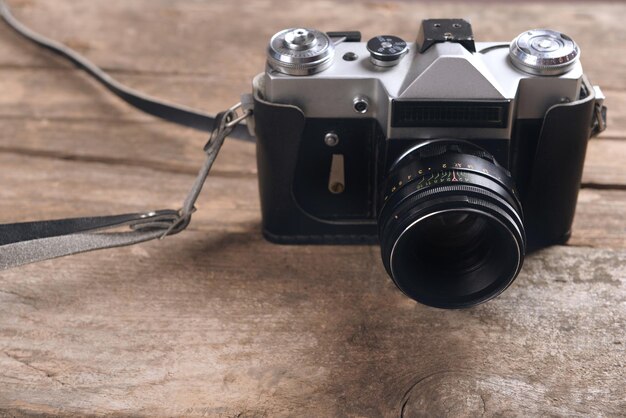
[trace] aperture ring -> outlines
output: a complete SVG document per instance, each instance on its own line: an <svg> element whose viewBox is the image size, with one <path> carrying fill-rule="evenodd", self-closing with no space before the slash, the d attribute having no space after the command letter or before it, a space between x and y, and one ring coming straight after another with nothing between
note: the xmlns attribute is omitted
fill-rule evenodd
<svg viewBox="0 0 626 418"><path fill-rule="evenodd" d="M407 200L414 202L432 195L439 193L444 190L449 193L455 191L478 194L503 203L520 219L520 223L523 221L521 203L513 191L504 187L501 183L498 183L492 178L485 176L481 173L468 173L463 182L455 183L441 183L423 188L416 188L413 184L408 183L390 197L386 199L379 212L379 220L382 220L385 212L401 205ZM378 226L382 226L381 221Z"/></svg>
<svg viewBox="0 0 626 418"><path fill-rule="evenodd" d="M479 177L487 179L492 184L497 185L497 189L506 190L517 206L521 206L517 192L508 172L504 169L476 156L456 154L458 155L443 155L421 161L407 160L405 164L396 167L390 175L381 193L379 207L384 208L394 195L406 191L411 184L416 185L418 190L427 187L435 187L442 184L485 183Z"/></svg>

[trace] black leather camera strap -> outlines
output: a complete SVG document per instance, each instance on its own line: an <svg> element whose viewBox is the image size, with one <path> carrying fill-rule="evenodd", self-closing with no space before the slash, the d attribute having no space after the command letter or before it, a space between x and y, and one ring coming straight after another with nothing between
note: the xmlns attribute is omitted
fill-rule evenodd
<svg viewBox="0 0 626 418"><path fill-rule="evenodd" d="M118 82L84 57L66 46L35 33L14 18L4 0L0 0L0 17L13 29L27 39L69 60L92 76L109 90L128 103L142 111L171 122L203 131L211 132L211 136L205 147L206 159L181 209L177 210L164 210L108 216L38 221L0 225L0 270L44 260L93 250L130 245L175 234L187 228L194 210L194 206L212 166L225 139L229 135L238 139L254 140L245 127L240 124L252 113L252 100L247 96L241 96L243 102L214 117L200 111L169 103L144 95Z"/></svg>
<svg viewBox="0 0 626 418"><path fill-rule="evenodd" d="M195 210L195 204L213 164L225 139L241 119L250 113L245 111L239 116L238 106L216 115L216 127L205 147L206 158L185 201L180 210L161 210L148 212L98 217L62 219L0 225L0 270L6 269L30 263L93 250L130 245L175 234L186 229Z"/></svg>

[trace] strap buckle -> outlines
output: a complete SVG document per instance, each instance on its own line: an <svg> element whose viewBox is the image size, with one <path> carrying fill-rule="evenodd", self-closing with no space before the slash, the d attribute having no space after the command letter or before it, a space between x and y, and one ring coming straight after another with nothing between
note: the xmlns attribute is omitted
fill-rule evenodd
<svg viewBox="0 0 626 418"><path fill-rule="evenodd" d="M252 110L239 103L217 115L215 127L205 147L206 159L197 176L191 189L180 210L165 210L98 217L64 219L0 225L0 271L16 266L82 252L130 245L154 239L160 239L181 232L189 225L192 214L196 211L195 204L213 164L225 139L239 123L251 114ZM130 231L115 231L123 227L130 228Z"/></svg>
<svg viewBox="0 0 626 418"><path fill-rule="evenodd" d="M603 93L598 86L593 86L594 95L595 97L594 112L591 130L591 136L596 136L605 130L607 126L607 108L604 104L605 97Z"/></svg>
<svg viewBox="0 0 626 418"><path fill-rule="evenodd" d="M128 225L134 231L165 230L165 232L162 238L168 235L173 235L179 233L187 227L191 218L191 213L185 216L180 213L180 211L170 210L161 210L140 214L137 218Z"/></svg>
<svg viewBox="0 0 626 418"><path fill-rule="evenodd" d="M238 124L247 118L252 114L252 110L248 108L244 108L241 101L227 110L227 121L225 125L226 128L234 128Z"/></svg>
<svg viewBox="0 0 626 418"><path fill-rule="evenodd" d="M239 102L225 111L218 114L215 119L215 128L212 132L204 148L207 157L195 180L189 193L183 204L182 208L178 212L178 217L161 236L162 239L169 235L175 234L186 228L190 222L192 214L197 210L195 204L197 200L212 166L225 139L233 130L238 124L247 118L252 114L252 109L246 108Z"/></svg>
<svg viewBox="0 0 626 418"><path fill-rule="evenodd" d="M597 136L606 129L607 125L607 107L600 102L596 102L594 106L594 114L592 127L591 134L593 136Z"/></svg>

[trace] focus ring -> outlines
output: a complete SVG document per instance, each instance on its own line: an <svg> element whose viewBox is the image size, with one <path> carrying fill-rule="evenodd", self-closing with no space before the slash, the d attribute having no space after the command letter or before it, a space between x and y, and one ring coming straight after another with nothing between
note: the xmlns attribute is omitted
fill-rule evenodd
<svg viewBox="0 0 626 418"><path fill-rule="evenodd" d="M415 201L422 201L422 205L414 205L413 199L404 200L397 212L405 212L396 220L391 212L389 220L381 220L381 254L385 268L397 287L405 294L421 303L440 308L462 308L484 302L500 294L512 283L522 267L524 257L525 239L520 218L513 212L502 207L504 201L500 199L493 199L493 194L479 188L456 186L442 186L425 192L415 197ZM500 225L500 229L508 231L510 238L508 242L515 244L507 246L511 260L505 274L493 278L493 282L483 290L460 296L451 294L444 297L435 297L422 290L416 290L415 277L407 274L398 262L398 258L406 258L407 254L398 250L405 234L410 233L413 228L429 216L444 213L453 213L461 206L464 214L475 213L486 219L493 219L493 224ZM467 196L468 190L482 197ZM443 277L434 277L433 280L443 280ZM499 241L493 245L503 245ZM422 271L416 271L415 274L420 275ZM429 199L435 197L434 203Z"/></svg>
<svg viewBox="0 0 626 418"><path fill-rule="evenodd" d="M496 201L508 208L508 212L513 214L519 224L523 224L522 214L519 207L512 206L510 202L495 194L487 190L475 186L467 185L444 186L434 187L417 194L408 196L404 199L397 203L397 207L401 207L415 203L430 196L435 196L444 193L451 193L455 192L469 194L471 193L484 196L486 198ZM385 219L389 220L393 219L394 212L384 216L384 209L381 213L379 225L382 227L386 224ZM471 196L468 196L468 202L473 203Z"/></svg>
<svg viewBox="0 0 626 418"><path fill-rule="evenodd" d="M401 218L401 215L414 208L417 210L431 208L433 205L422 208L413 205L421 201L428 202L428 198L454 195L466 197L466 202L470 204L483 206L509 219L515 224L516 228L519 232L521 242L525 247L525 235L523 231L523 221L520 209L512 206L503 198L487 190L478 187L467 185L446 185L435 187L410 196L397 203L395 211L390 209L382 211L379 220L379 232L381 239L381 250L385 247L386 237L388 236L389 228L394 228L391 224ZM402 225L398 222L397 228L402 228ZM496 204L490 203L489 200L498 203ZM472 196L480 196L479 199ZM407 223L406 218L403 223Z"/></svg>

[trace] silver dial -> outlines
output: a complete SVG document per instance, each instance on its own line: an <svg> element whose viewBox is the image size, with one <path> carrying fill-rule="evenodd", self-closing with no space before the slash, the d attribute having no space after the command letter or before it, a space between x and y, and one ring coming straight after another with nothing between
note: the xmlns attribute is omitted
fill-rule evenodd
<svg viewBox="0 0 626 418"><path fill-rule="evenodd" d="M578 46L571 38L559 32L543 29L534 29L521 34L510 44L510 57L513 64L519 69L525 72L538 75L560 75L570 70L574 64L578 61L580 53Z"/></svg>
<svg viewBox="0 0 626 418"><path fill-rule="evenodd" d="M290 75L310 75L324 70L331 65L334 55L334 46L329 36L323 32L314 29L296 28L291 28L279 32L272 37L268 49L268 65L273 69L279 72Z"/></svg>

